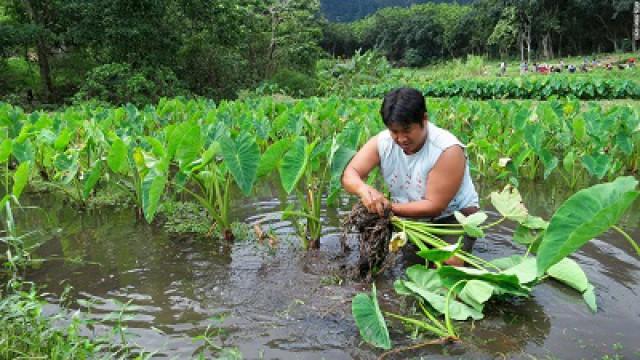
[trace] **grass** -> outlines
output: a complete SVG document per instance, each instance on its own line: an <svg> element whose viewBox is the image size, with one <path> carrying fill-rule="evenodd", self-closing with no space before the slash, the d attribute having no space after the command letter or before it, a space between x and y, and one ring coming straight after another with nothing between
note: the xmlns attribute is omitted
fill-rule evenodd
<svg viewBox="0 0 640 360"><path fill-rule="evenodd" d="M391 78L408 81L413 83L437 80L482 79L495 79L499 69L500 60L488 60L478 56L470 56L466 59L455 59L439 64L426 66L418 69L406 68L397 68L392 71ZM592 77L596 75L605 78L628 79L640 80L640 71L637 66L635 70L620 70L616 68L610 71L603 68L597 68L587 73L576 73L571 75L577 78ZM633 53L618 53L614 54L599 54L595 56L601 63L622 61L632 57L639 57ZM540 63L546 63L552 65L558 65L562 60L565 65L574 64L577 68L583 63L583 56L576 56L536 61ZM520 61L515 58L507 62L506 77L520 77L519 65ZM537 74L529 72L526 77L543 77L548 75ZM589 63L594 56L588 56ZM563 73L567 73L566 69Z"/></svg>

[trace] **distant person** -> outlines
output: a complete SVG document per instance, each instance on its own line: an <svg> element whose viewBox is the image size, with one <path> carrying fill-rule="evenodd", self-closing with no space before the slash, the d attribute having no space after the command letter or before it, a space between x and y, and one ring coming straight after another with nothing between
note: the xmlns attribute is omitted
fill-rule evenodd
<svg viewBox="0 0 640 360"><path fill-rule="evenodd" d="M636 61L636 59L632 57L627 60L628 67L631 68L635 67Z"/></svg>
<svg viewBox="0 0 640 360"><path fill-rule="evenodd" d="M500 63L500 76L505 76L506 72L506 64L504 61Z"/></svg>
<svg viewBox="0 0 640 360"><path fill-rule="evenodd" d="M606 65L606 69L608 70L612 70L613 68L612 64L611 63L607 63Z"/></svg>
<svg viewBox="0 0 640 360"><path fill-rule="evenodd" d="M571 64L569 64L567 68L569 73L574 73L576 72L576 68L575 65Z"/></svg>
<svg viewBox="0 0 640 360"><path fill-rule="evenodd" d="M521 75L525 75L528 71L528 66L527 62L522 62L520 65L520 73Z"/></svg>

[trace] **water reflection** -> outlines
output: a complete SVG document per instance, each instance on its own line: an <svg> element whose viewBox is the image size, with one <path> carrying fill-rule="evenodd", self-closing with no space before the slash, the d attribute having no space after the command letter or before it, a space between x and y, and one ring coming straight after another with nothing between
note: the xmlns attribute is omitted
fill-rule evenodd
<svg viewBox="0 0 640 360"><path fill-rule="evenodd" d="M16 216L20 231L43 229L37 240L46 240L38 253L49 260L33 271L30 277L53 294L61 294L66 283L72 285L74 297L94 301L92 316L99 320L121 306L110 299L141 306L128 328L137 335L136 342L170 357L188 358L201 347L191 339L203 333L208 325L221 326L227 333L215 339L220 346L238 346L246 358L370 359L381 353L362 343L350 314L350 298L369 285L349 281L344 269L357 262L357 251L343 256L339 244L339 221L354 199L339 198L339 209L323 209L321 216L325 227L319 251L301 252L290 222L282 220L282 210L296 198L284 195L277 183L261 187L250 201L238 195L233 216L238 220L272 229L280 241L280 247L272 252L254 243L239 241L233 244L189 239L172 241L160 228L137 221L132 210L105 210L82 213L51 197L25 198L24 202L36 204L46 210L47 217L40 211L23 211ZM466 342L458 346L437 346L398 356L426 356L438 358L525 358L530 354L537 357L586 358L601 357L614 341L624 345L623 355L632 357L638 346L633 336L640 323L637 288L640 283L640 262L629 245L618 234L608 233L583 247L572 257L584 268L598 295L599 313L590 314L580 295L564 286L550 281L536 288L532 298L491 305L484 321L459 324ZM476 254L488 259L524 253L524 249L511 241L513 226L504 224L491 230L476 246ZM547 218L570 193L532 186L522 188L523 197L531 212ZM378 280L381 302L393 301L393 280L404 272L399 264ZM635 239L640 239L637 223L639 203L622 223ZM393 332L396 347L415 342L395 324ZM486 201L482 204L493 220L497 217ZM589 343L608 343L608 347L580 347ZM211 318L225 314L226 320L220 325ZM481 191L484 198L496 187Z"/></svg>

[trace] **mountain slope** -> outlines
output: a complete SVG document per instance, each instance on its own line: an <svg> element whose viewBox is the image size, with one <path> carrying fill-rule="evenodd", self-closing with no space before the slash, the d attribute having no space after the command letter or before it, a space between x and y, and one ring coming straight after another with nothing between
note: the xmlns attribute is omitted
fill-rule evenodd
<svg viewBox="0 0 640 360"><path fill-rule="evenodd" d="M362 18L372 13L381 8L393 6L400 6L407 7L416 4L431 2L437 3L444 2L454 2L454 0L367 0L321 0L321 9L326 18L331 21L340 22L348 22ZM459 0L458 3L469 3L473 0Z"/></svg>

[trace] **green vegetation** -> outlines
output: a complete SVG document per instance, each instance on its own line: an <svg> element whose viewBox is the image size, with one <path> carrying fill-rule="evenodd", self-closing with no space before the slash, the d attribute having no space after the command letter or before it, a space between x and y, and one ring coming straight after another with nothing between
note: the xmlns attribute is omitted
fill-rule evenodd
<svg viewBox="0 0 640 360"><path fill-rule="evenodd" d="M593 312L597 311L596 297L594 287L578 264L567 257L586 243L611 228L623 233L640 257L640 247L627 235L615 225L623 214L640 194L637 180L632 177L620 177L613 182L597 185L577 192L560 207L548 222L541 218L531 215L525 207L517 190L509 188L491 194L492 204L503 217L490 225L480 226L488 217L482 212L468 217L456 212L459 225L452 227L395 218L391 219L395 229L403 234L419 248L418 255L425 259L425 265L414 265L406 270L408 280L395 280L395 290L398 295L416 298L426 319L420 320L386 312L387 316L397 319L418 330L424 330L448 341L457 339L452 320L482 319L485 306L491 298L528 297L535 286L550 277L567 285L582 294L585 302ZM440 235L468 235L476 237L483 237L483 231L504 221L513 221L519 224L513 238L513 242L528 247L525 254L496 259L489 262L460 250L460 243L452 246L440 239ZM375 346L385 349L391 349L391 342L385 322L377 301L374 286L372 299L364 294L358 294L353 301L353 314L364 340ZM465 260L470 267L453 267L442 263L453 256L457 256ZM440 315L444 315L444 321L437 320Z"/></svg>
<svg viewBox="0 0 640 360"><path fill-rule="evenodd" d="M323 194L332 201L340 189L339 174L357 148L381 127L378 120L377 103L335 98L306 100L286 103L263 98L216 104L207 101L161 100L158 106L109 108L90 105L70 108L60 113L37 112L30 114L7 104L0 106L5 131L1 138L6 177L16 168L21 180L38 173L43 180L64 192L69 200L84 207L106 186L116 186L126 193L148 222L153 220L166 194L184 192L206 209L220 231L229 238L231 226L230 210L236 200L230 194L233 183L246 196L250 195L256 182L277 172L284 192L297 194L298 202L287 210L286 215L302 220L297 228L305 240L304 247L318 240L320 235L319 216ZM444 124L468 144L473 172L484 178L505 180L517 185L518 179L543 180L552 176L562 178L569 187L576 188L597 180L612 179L621 174L636 174L640 166L640 139L638 110L636 106L616 105L607 108L571 100L542 102L477 102L456 99L429 101L430 118L437 124Z"/></svg>

